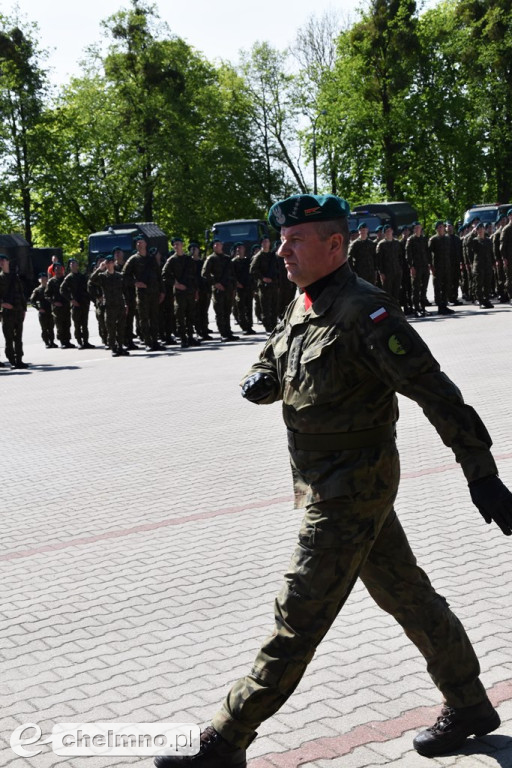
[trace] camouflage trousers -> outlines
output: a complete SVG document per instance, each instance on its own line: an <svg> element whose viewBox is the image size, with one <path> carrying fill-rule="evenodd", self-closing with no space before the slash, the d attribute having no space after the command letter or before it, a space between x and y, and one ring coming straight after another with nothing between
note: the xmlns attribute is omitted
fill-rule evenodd
<svg viewBox="0 0 512 768"><path fill-rule="evenodd" d="M55 334L54 333L54 320L52 315L50 311L38 311L38 317L41 330L41 337L45 345L54 343Z"/></svg>
<svg viewBox="0 0 512 768"><path fill-rule="evenodd" d="M74 329L74 335L77 342L80 346L88 343L89 337L88 323L90 302L88 301L83 301L78 307L72 306L71 309L71 313Z"/></svg>
<svg viewBox="0 0 512 768"><path fill-rule="evenodd" d="M215 728L231 743L243 747L251 743L260 723L278 711L298 685L320 642L327 632L346 601L359 576L372 597L381 608L393 616L426 659L428 672L450 707L470 706L485 700L486 694L478 676L480 671L478 660L462 625L449 608L445 599L435 592L426 574L418 566L393 507L393 498L384 499L382 504L362 504L343 497L320 502L307 507L295 552L284 585L275 602L275 629L259 651L250 674L234 684L221 708L212 721Z"/></svg>
<svg viewBox="0 0 512 768"><path fill-rule="evenodd" d="M4 308L2 311L2 328L5 341L5 354L10 363L14 364L22 361L23 353L23 346L22 342L23 328L25 313L23 309L8 309Z"/></svg>

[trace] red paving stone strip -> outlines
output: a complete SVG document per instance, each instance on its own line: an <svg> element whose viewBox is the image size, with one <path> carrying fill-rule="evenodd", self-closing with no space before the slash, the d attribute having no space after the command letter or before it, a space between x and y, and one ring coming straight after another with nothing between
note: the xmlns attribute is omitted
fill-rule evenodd
<svg viewBox="0 0 512 768"><path fill-rule="evenodd" d="M106 531L100 534L51 543L35 548L10 552L0 555L0 561L4 561L30 557L43 553L52 552L76 546L87 545L101 541L123 537L142 532L148 532L162 528L181 525L195 521L213 518L220 516L240 513L248 510L266 507L291 501L293 496L283 496L254 502L249 504L224 508L205 512L201 512L181 517L169 519L111 531Z"/></svg>
<svg viewBox="0 0 512 768"><path fill-rule="evenodd" d="M262 757L249 761L249 768L298 768L298 766L320 760L326 760L344 756L359 747L374 743L387 742L400 737L406 732L424 727L432 723L439 714L439 706L421 707L410 710L399 717L386 721L374 721L353 729L346 734L334 737L324 737L304 743L301 747L282 753L270 753ZM488 695L495 706L512 699L512 679L497 683L488 691Z"/></svg>
<svg viewBox="0 0 512 768"><path fill-rule="evenodd" d="M288 503L293 501L293 495L255 501L246 505L230 507L198 513L178 518L166 519L153 523L142 524L128 528L111 531L107 531L97 535L50 543L36 548L4 553L0 555L0 561L6 561L24 558L77 546L87 545L106 540L119 538L142 532L147 532L161 528L175 526L225 515L235 514L249 510L271 506L282 503ZM405 472L401 474L402 479L409 479L451 471L458 468L458 463L452 463L430 468L414 472ZM495 456L496 462L512 458L512 452Z"/></svg>

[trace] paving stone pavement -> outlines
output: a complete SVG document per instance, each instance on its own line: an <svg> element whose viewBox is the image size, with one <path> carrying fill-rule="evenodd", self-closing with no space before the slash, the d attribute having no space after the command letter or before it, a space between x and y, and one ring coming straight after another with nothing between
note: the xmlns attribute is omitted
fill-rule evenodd
<svg viewBox="0 0 512 768"><path fill-rule="evenodd" d="M46 744L36 758L17 757L8 744L13 729L28 721L40 725L44 737L57 722L207 722L235 678L245 673L272 624L272 604L295 542L301 513L292 509L291 481L279 405L257 407L242 400L237 384L266 339L264 333L228 346L212 342L194 348L113 359L106 350L45 350L40 340L35 310L28 310L25 334L25 359L32 364L28 371L0 370L2 469L0 676L0 766L98 768L153 764L149 757L57 757ZM460 754L428 761L412 749L413 734L435 719L440 700L416 651L391 618L379 610L359 584L320 647L296 693L275 717L263 724L250 752L249 768L331 768L512 767L512 661L511 540L484 523L470 501L462 473L417 405L400 397L399 443L403 474L397 509L420 563L465 624L482 663L482 678L504 722L494 734L470 741ZM490 431L503 480L512 487L512 414L507 404L512 372L512 306L483 312L466 305L452 317L412 321L445 369L480 413ZM91 312L92 343L99 343Z"/></svg>

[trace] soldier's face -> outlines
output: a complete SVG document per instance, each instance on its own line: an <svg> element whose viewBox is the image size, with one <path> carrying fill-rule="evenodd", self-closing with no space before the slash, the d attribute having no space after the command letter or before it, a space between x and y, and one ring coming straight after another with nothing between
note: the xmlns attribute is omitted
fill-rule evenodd
<svg viewBox="0 0 512 768"><path fill-rule="evenodd" d="M288 279L300 287L306 287L338 268L344 260L341 254L340 243L341 235L332 235L325 240L320 239L317 229L313 223L308 223L281 228L281 243L277 255L284 259Z"/></svg>
<svg viewBox="0 0 512 768"><path fill-rule="evenodd" d="M147 244L145 240L139 240L137 241L136 242L136 247L137 251L140 255L145 256L147 255Z"/></svg>
<svg viewBox="0 0 512 768"><path fill-rule="evenodd" d="M359 236L362 240L366 240L368 236L369 231L367 227L362 227L359 231Z"/></svg>

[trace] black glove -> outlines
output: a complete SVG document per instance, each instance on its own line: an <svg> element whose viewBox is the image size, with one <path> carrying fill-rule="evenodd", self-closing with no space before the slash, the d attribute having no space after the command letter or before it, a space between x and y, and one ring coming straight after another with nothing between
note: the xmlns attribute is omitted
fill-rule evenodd
<svg viewBox="0 0 512 768"><path fill-rule="evenodd" d="M512 494L509 490L497 476L489 476L469 483L469 488L472 500L475 505L487 524L494 520L504 534L508 536L512 535Z"/></svg>
<svg viewBox="0 0 512 768"><path fill-rule="evenodd" d="M258 372L248 377L242 386L242 396L252 402L257 402L268 397L270 395L275 392L277 385L274 379L269 375L263 372Z"/></svg>

